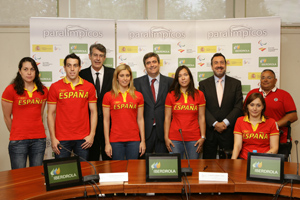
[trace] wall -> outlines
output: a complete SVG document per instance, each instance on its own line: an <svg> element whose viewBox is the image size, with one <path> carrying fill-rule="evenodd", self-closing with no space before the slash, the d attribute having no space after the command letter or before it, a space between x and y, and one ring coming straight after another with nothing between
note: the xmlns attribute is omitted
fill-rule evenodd
<svg viewBox="0 0 300 200"><path fill-rule="evenodd" d="M0 59L1 63L0 70L0 94L2 94L5 88L16 75L18 63L20 59L26 56L30 56L30 41L29 28L19 28L9 27L7 28L0 28L0 42L1 46L0 51ZM281 73L280 88L288 91L293 97L297 107L300 109L300 94L298 86L296 82L300 73L300 49L299 51L300 43L300 27L286 27L281 29ZM1 158L0 167L0 171L6 170L10 170L10 162L8 152L9 133L4 122L2 112L2 108L0 108L0 160ZM300 120L292 124L292 135L293 139L300 140L300 134L296 134L300 131ZM292 162L296 162L295 149L295 145L293 145L292 154Z"/></svg>

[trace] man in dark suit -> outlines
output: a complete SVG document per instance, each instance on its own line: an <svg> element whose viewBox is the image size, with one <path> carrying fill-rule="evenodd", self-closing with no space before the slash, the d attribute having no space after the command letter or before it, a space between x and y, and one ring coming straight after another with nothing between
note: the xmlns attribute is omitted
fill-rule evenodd
<svg viewBox="0 0 300 200"><path fill-rule="evenodd" d="M155 53L151 52L144 55L143 61L147 74L141 77L134 79L134 85L136 88L136 90L142 93L144 98L144 115L145 127L146 149L146 153L154 153L152 152L161 153L168 153L165 143L164 138L164 118L165 100L169 89L173 81L173 79L160 74L160 61L159 56Z"/></svg>
<svg viewBox="0 0 300 200"><path fill-rule="evenodd" d="M97 95L98 99L97 102L98 118L98 122L94 139L94 142L89 152L89 161L99 161L100 157L100 151L102 156L102 160L109 160L110 158L106 155L105 150L105 146L103 126L102 100L105 93L111 90L112 86L112 81L113 77L114 69L106 67L103 64L106 58L106 48L101 44L94 44L90 46L90 51L89 58L91 61L91 66L87 68L80 71L79 76L84 79L94 84L97 91Z"/></svg>
<svg viewBox="0 0 300 200"><path fill-rule="evenodd" d="M203 155L203 159L215 159L217 154L217 149L229 150L233 150L233 132L235 123L237 118L243 114L242 109L242 104L243 98L241 88L241 81L225 75L226 69L226 60L223 54L219 53L215 53L211 60L211 67L215 75L200 82L199 83L199 89L204 93L206 100L206 109L205 113L206 121L206 140L204 144Z"/></svg>

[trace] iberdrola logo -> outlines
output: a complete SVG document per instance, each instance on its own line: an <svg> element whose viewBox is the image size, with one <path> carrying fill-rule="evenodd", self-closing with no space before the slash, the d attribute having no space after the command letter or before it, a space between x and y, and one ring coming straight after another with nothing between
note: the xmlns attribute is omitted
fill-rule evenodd
<svg viewBox="0 0 300 200"><path fill-rule="evenodd" d="M151 167L153 169L159 169L161 167L161 163L160 162L156 162L152 164Z"/></svg>
<svg viewBox="0 0 300 200"><path fill-rule="evenodd" d="M56 168L54 169L49 173L53 176L54 175L59 175L60 173L60 168Z"/></svg>
<svg viewBox="0 0 300 200"><path fill-rule="evenodd" d="M253 163L253 168L261 168L262 166L262 162L257 162Z"/></svg>

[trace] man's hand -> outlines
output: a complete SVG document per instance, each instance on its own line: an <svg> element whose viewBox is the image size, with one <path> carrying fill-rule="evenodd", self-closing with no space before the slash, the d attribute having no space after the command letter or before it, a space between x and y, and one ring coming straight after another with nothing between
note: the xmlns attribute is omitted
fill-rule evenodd
<svg viewBox="0 0 300 200"><path fill-rule="evenodd" d="M225 123L223 122L217 122L215 125L215 130L220 133L222 133L225 129L226 131L227 127Z"/></svg>

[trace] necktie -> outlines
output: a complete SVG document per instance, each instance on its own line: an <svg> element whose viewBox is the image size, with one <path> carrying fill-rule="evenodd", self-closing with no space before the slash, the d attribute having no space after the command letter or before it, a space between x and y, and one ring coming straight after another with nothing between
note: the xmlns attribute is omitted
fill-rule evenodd
<svg viewBox="0 0 300 200"><path fill-rule="evenodd" d="M97 97L99 97L100 93L100 83L99 74L97 71L96 76L97 74L96 80L96 84L95 84L97 92Z"/></svg>
<svg viewBox="0 0 300 200"><path fill-rule="evenodd" d="M218 80L217 93L218 101L220 108L221 106L223 95L223 87L221 81L222 83L222 79L220 79Z"/></svg>
<svg viewBox="0 0 300 200"><path fill-rule="evenodd" d="M155 92L154 83L156 80L157 79L152 79L151 82L151 88L154 100L156 103L156 96Z"/></svg>

